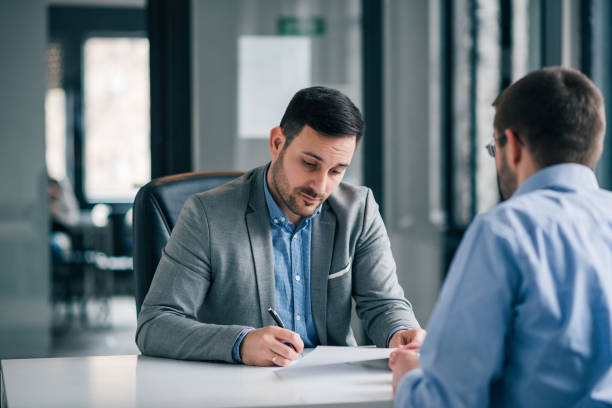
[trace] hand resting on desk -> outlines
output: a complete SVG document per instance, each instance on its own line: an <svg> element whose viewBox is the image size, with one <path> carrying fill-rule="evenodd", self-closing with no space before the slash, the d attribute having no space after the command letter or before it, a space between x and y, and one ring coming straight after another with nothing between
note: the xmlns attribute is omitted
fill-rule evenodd
<svg viewBox="0 0 612 408"><path fill-rule="evenodd" d="M244 338L240 346L240 355L243 363L247 365L264 366L285 366L298 358L304 347L303 342L298 334L290 330L275 326L269 326L263 328L250 331ZM289 346L283 343L288 343L292 345L294 349Z"/></svg>
<svg viewBox="0 0 612 408"><path fill-rule="evenodd" d="M404 347L415 350L419 349L423 342L426 336L426 331L423 329L418 328L414 329L398 330L392 337L389 342L389 348L395 348Z"/></svg>

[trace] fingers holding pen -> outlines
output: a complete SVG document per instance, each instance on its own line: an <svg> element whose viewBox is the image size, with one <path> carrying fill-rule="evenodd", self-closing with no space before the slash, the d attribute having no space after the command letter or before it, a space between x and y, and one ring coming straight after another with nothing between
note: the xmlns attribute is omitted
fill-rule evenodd
<svg viewBox="0 0 612 408"><path fill-rule="evenodd" d="M270 350L274 353L279 357L291 361L295 360L299 358L299 354L291 347L283 343L277 342L270 345Z"/></svg>
<svg viewBox="0 0 612 408"><path fill-rule="evenodd" d="M298 358L303 349L303 343L299 335L289 330L274 326L269 326L263 328L250 331L244 338L240 347L240 355L243 363L248 365L267 366L277 365L278 366L285 366Z"/></svg>
<svg viewBox="0 0 612 408"><path fill-rule="evenodd" d="M272 350L277 356L272 361L275 365L282 366L286 366L298 358L303 349L303 342L298 334L289 330L277 327L271 327L271 330L275 337L275 341L271 342L270 346Z"/></svg>
<svg viewBox="0 0 612 408"><path fill-rule="evenodd" d="M272 356L271 361L272 365L274 365L282 367L289 365L293 360L288 359L284 358L279 355L275 353L273 353L273 358Z"/></svg>
<svg viewBox="0 0 612 408"><path fill-rule="evenodd" d="M296 353L301 354L304 348L304 344L300 336L296 333L290 330L286 329L280 327L270 326L277 340L283 343L287 343L292 346Z"/></svg>

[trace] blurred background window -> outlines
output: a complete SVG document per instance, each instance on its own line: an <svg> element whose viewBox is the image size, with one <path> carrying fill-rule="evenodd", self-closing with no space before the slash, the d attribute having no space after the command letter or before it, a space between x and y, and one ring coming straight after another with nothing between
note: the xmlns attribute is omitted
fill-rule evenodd
<svg viewBox="0 0 612 408"><path fill-rule="evenodd" d="M132 339L135 326L135 309L133 297L131 206L138 188L149 181L151 176L150 91L150 49L146 29L146 13L144 2L135 2L128 7L116 7L88 5L53 5L48 6L47 85L45 104L45 146L49 191L50 235L52 256L51 268L51 324L53 334L51 355L129 354L137 351Z"/></svg>
<svg viewBox="0 0 612 408"><path fill-rule="evenodd" d="M46 160L48 175L57 180L63 180L66 176L66 98L65 91L61 88L50 88L47 92L45 103L46 127L45 125L46 148Z"/></svg>
<svg viewBox="0 0 612 408"><path fill-rule="evenodd" d="M48 68L48 88L45 100L45 135L46 163L48 175L56 180L63 180L66 176L66 94L62 86L62 50L60 44L56 43L50 43L47 50Z"/></svg>
<svg viewBox="0 0 612 408"><path fill-rule="evenodd" d="M123 38L89 38L84 45L84 62L85 156L85 194L88 202L131 202L139 188L150 179L150 134L149 50L149 43L147 38Z"/></svg>

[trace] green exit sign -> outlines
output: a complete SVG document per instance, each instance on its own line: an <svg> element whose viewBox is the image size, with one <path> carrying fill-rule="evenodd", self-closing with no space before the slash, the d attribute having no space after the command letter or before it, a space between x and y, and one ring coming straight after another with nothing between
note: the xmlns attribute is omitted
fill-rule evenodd
<svg viewBox="0 0 612 408"><path fill-rule="evenodd" d="M298 17L280 17L278 21L278 34L283 35L317 36L322 36L325 31L325 20L321 17L300 18Z"/></svg>

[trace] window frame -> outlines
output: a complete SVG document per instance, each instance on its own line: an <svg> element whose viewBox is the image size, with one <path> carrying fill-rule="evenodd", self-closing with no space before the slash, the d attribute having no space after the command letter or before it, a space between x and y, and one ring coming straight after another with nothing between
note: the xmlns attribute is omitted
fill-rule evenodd
<svg viewBox="0 0 612 408"><path fill-rule="evenodd" d="M90 209L99 202L88 201L85 191L85 138L84 79L83 48L86 40L92 37L124 37L147 38L146 8L118 7L81 7L53 5L48 8L49 43L56 43L60 45L63 57L61 79L62 86L66 94L66 139L67 153L66 174L72 184L81 209ZM114 213L124 213L131 208L132 202L101 202L111 206Z"/></svg>

